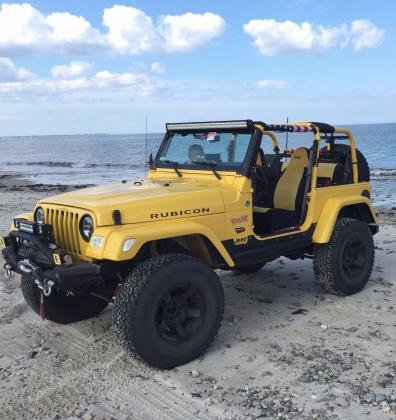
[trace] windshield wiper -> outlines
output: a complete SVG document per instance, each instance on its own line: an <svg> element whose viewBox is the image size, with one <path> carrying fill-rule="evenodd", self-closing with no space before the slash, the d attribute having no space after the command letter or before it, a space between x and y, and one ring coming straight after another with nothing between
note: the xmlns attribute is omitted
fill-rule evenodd
<svg viewBox="0 0 396 420"><path fill-rule="evenodd" d="M216 162L208 160L194 160L193 163L196 164L210 167L213 173L216 177L218 179L222 179L220 175L216 171L214 168L217 164Z"/></svg>
<svg viewBox="0 0 396 420"><path fill-rule="evenodd" d="M178 176L181 177L183 176L181 172L179 171L177 167L179 164L179 162L170 160L163 160L159 161L162 163L166 163L172 165L173 168Z"/></svg>

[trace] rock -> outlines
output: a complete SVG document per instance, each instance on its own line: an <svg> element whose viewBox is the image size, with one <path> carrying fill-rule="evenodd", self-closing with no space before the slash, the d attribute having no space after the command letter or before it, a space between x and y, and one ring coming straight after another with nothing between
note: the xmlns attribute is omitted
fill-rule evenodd
<svg viewBox="0 0 396 420"><path fill-rule="evenodd" d="M29 359L33 359L37 354L37 352L32 350L30 351L26 354L26 358Z"/></svg>
<svg viewBox="0 0 396 420"><path fill-rule="evenodd" d="M328 329L328 326L324 324L321 324L320 327L321 329L326 330Z"/></svg>
<svg viewBox="0 0 396 420"><path fill-rule="evenodd" d="M385 401L386 397L384 394L377 394L376 397L376 401L377 403L381 403L381 402Z"/></svg>
<svg viewBox="0 0 396 420"><path fill-rule="evenodd" d="M81 417L82 419L83 420L93 420L94 417L93 414L92 414L88 412L86 413Z"/></svg>
<svg viewBox="0 0 396 420"><path fill-rule="evenodd" d="M391 374L388 373L384 375L379 379L378 384L384 388L388 385L392 383L394 378Z"/></svg>
<svg viewBox="0 0 396 420"><path fill-rule="evenodd" d="M191 376L194 378L198 378L200 375L200 373L196 370L192 370L191 372Z"/></svg>
<svg viewBox="0 0 396 420"><path fill-rule="evenodd" d="M367 403L371 403L375 401L376 400L376 396L375 394L371 392L368 392L363 395L363 400L367 402Z"/></svg>
<svg viewBox="0 0 396 420"><path fill-rule="evenodd" d="M193 392L192 391L191 396L197 398L201 398L202 396L203 395L199 392Z"/></svg>
<svg viewBox="0 0 396 420"><path fill-rule="evenodd" d="M390 411L391 407L386 403L381 405L383 406L381 407L383 412L388 413Z"/></svg>
<svg viewBox="0 0 396 420"><path fill-rule="evenodd" d="M297 381L301 383L309 383L311 382L311 378L310 377L305 375L301 375L298 379L297 377Z"/></svg>
<svg viewBox="0 0 396 420"><path fill-rule="evenodd" d="M357 326L353 326L349 328L348 331L353 332L355 332L359 330L359 327Z"/></svg>
<svg viewBox="0 0 396 420"><path fill-rule="evenodd" d="M308 312L308 310L303 308L300 308L290 313L293 315L304 314Z"/></svg>

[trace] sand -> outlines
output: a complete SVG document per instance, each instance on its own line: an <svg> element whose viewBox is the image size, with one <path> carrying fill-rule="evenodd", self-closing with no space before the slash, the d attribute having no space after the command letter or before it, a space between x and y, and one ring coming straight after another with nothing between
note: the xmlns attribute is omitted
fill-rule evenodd
<svg viewBox="0 0 396 420"><path fill-rule="evenodd" d="M275 418L346 419L396 419L396 210L378 209L381 222L381 232L375 236L376 260L371 280L362 292L350 297L333 296L323 291L314 280L311 260L293 261L282 258L269 264L253 275L238 275L228 272L219 272L225 293L226 303L225 317L219 335L208 351L199 359L170 371L155 370L129 357L118 346L113 333L110 307L97 318L64 326L41 320L27 307L21 295L18 275L7 281L1 267L0 272L0 419L106 419L169 419L258 418L264 416ZM5 233L14 214L30 210L38 198L63 191L66 187L27 185L22 181L3 178L0 185L0 233Z"/></svg>

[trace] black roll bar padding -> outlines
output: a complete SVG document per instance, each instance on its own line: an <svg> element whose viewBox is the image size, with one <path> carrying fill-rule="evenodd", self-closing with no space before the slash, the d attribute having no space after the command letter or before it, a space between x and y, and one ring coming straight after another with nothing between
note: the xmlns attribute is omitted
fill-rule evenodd
<svg viewBox="0 0 396 420"><path fill-rule="evenodd" d="M252 176L252 171L257 159L257 155L258 155L261 143L262 136L262 132L256 129L252 134L251 140L247 150L245 160L242 166L241 166L237 172L249 178Z"/></svg>
<svg viewBox="0 0 396 420"><path fill-rule="evenodd" d="M334 135L330 137L330 139L338 140L349 140L349 137L347 136L334 136ZM329 139L327 136L321 136L322 141L323 140L325 140Z"/></svg>
<svg viewBox="0 0 396 420"><path fill-rule="evenodd" d="M254 123L254 125L258 124L256 125L261 125L267 132L268 130L268 124L265 123L261 121L254 121L253 125Z"/></svg>
<svg viewBox="0 0 396 420"><path fill-rule="evenodd" d="M309 122L318 128L320 133L327 133L331 134L334 133L335 129L335 127L331 125L326 123L316 122Z"/></svg>

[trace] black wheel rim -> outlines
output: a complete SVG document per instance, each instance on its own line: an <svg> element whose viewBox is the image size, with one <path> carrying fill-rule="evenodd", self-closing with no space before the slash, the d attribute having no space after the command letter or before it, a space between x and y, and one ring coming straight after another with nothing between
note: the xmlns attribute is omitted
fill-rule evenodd
<svg viewBox="0 0 396 420"><path fill-rule="evenodd" d="M156 328L158 333L165 341L178 344L189 340L200 328L204 320L206 310L206 306L203 298L197 287L193 284L182 284L165 292L161 298L156 313Z"/></svg>
<svg viewBox="0 0 396 420"><path fill-rule="evenodd" d="M364 270L367 256L367 251L366 247L364 243L360 238L356 237L351 237L346 243L343 250L342 257L342 266L344 273L349 279L353 280L359 277Z"/></svg>

